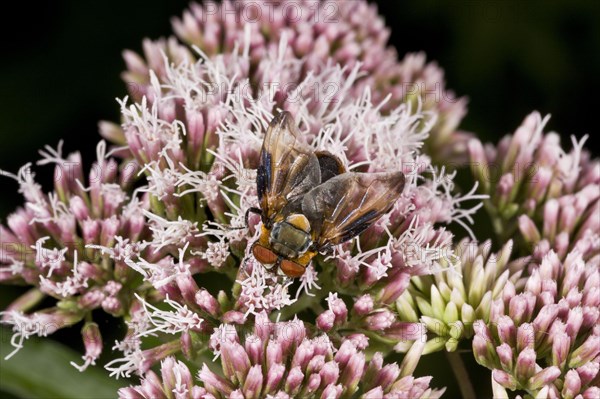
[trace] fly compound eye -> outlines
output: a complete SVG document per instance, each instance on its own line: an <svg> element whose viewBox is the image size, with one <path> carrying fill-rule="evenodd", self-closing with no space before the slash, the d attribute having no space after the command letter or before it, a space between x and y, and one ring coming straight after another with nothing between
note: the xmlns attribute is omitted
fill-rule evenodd
<svg viewBox="0 0 600 399"><path fill-rule="evenodd" d="M267 267L274 265L278 261L278 256L274 252L267 248L259 244L255 244L252 248L252 252L255 259Z"/></svg>
<svg viewBox="0 0 600 399"><path fill-rule="evenodd" d="M289 277L294 278L301 277L305 271L305 267L297 263L287 259L283 259L280 264L280 268L283 273Z"/></svg>

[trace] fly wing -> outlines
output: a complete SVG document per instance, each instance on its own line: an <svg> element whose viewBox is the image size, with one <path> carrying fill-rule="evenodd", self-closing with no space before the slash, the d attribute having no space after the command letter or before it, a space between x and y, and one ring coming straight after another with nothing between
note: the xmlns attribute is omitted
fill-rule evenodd
<svg viewBox="0 0 600 399"><path fill-rule="evenodd" d="M306 145L296 127L290 113L284 111L275 117L270 124L263 142L257 174L257 187L258 197L262 211L263 222L273 221L285 206L295 198L304 194L320 183L320 171L318 159L310 148Z"/></svg>
<svg viewBox="0 0 600 399"><path fill-rule="evenodd" d="M397 172L395 173L345 173L334 177L312 190L303 197L302 204L302 212L308 219L311 225L312 238L318 250L347 241L359 234L371 225L381 216L390 210L403 191L405 180L403 173Z"/></svg>

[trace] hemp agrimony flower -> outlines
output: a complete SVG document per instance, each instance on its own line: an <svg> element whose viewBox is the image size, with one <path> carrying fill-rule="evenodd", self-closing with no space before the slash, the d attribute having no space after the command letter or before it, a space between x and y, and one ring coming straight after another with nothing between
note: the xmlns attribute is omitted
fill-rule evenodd
<svg viewBox="0 0 600 399"><path fill-rule="evenodd" d="M573 139L571 151L561 148L557 133L542 133L548 119L532 112L518 129L493 146L457 129L466 111L466 100L446 91L442 70L420 53L399 57L386 43L389 32L375 8L364 1L242 1L194 4L172 23L176 37L143 43L143 56L124 51L129 96L119 99L120 123L100 122L101 143L88 177L78 153L63 156L61 148L44 147L38 165L55 164L54 188L46 193L35 180L31 164L3 175L15 181L26 202L0 225L0 283L24 285L30 289L1 312L3 323L12 327L13 356L31 335L46 336L64 327L80 328L85 349L82 360L71 364L81 371L97 363L102 351L113 350L105 368L112 377L135 379L118 393L120 398L439 398L445 390L431 387L432 377L414 377L429 366L427 353L444 349L461 379L458 384L465 398L476 395L456 354L467 352L492 372L492 392L506 398L511 390L529 397L598 398L600 327L600 162L587 152L584 140ZM262 207L266 172L259 169L265 134L276 115L286 115L311 154L330 154L341 170L370 174L386 172L403 177L403 189L389 184L379 188L396 190L367 229L306 259L301 273L278 274L268 269L270 255L251 250L257 239L266 250L273 245L271 226L251 210ZM126 326L127 332L111 345L102 341L97 311L104 311ZM460 188L449 166L463 166L470 160L472 182ZM474 225L474 214L483 207L492 225ZM338 208L319 211L323 221L336 220ZM457 229L470 237L457 240ZM290 6L298 12L298 19L289 15Z"/></svg>
<svg viewBox="0 0 600 399"><path fill-rule="evenodd" d="M11 342L17 351L21 348L25 339L32 335L45 336L59 329L71 326L91 316L94 309L101 309L114 316L121 317L128 315L132 290L141 289L136 273L127 266L125 259L137 259L141 254L156 258L144 240L149 234L143 212L147 204L147 198L131 196L132 172L125 169L120 171L117 162L106 158L105 143L99 142L96 162L91 168L86 187L80 155L75 153L63 158L61 142L56 150L47 146L38 165L55 164L54 191L46 194L36 182L30 164L23 166L16 175L6 172L1 173L16 181L26 201L23 207L8 217L7 227L0 226L2 245L0 263L0 278L3 283L24 284L34 287L11 304L2 314L2 322L11 325L15 334ZM88 321L81 332L87 349L83 369L100 355L102 345L98 347L99 331ZM56 301L56 306L39 309L39 305L48 296ZM91 335L96 343L93 349L89 344Z"/></svg>
<svg viewBox="0 0 600 399"><path fill-rule="evenodd" d="M587 259L599 253L598 234L600 222L596 216L600 208L600 161L592 159L584 147L586 136L580 141L572 139L573 147L569 153L561 147L559 136L555 133L544 134L543 129L550 117L542 118L536 111L528 116L514 134L505 136L496 148L488 145L486 149L476 138L468 142L472 170L481 190L490 195L490 199L483 202L490 213L495 231L503 240L519 231L531 249L545 253L552 248L562 257L577 246Z"/></svg>
<svg viewBox="0 0 600 399"><path fill-rule="evenodd" d="M568 253L564 262L551 250L538 265L532 265L533 269L523 290L518 290L511 282L507 282L500 296L492 302L489 323L476 322L473 349L476 360L481 364L493 370L492 377L498 392L502 390L524 390L533 396L538 395L553 397L592 397L599 392L596 377L600 368L600 287L600 265L597 259L586 263L578 251Z"/></svg>

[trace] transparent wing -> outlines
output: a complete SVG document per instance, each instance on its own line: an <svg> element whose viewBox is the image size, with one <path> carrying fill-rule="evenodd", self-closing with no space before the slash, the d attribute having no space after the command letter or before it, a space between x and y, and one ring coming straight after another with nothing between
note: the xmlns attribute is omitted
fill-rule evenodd
<svg viewBox="0 0 600 399"><path fill-rule="evenodd" d="M302 212L310 221L312 238L318 249L344 242L358 235L372 224L382 215L388 212L402 193L405 182L405 176L400 172L394 173L345 173L334 177L323 184L313 189L304 196L302 202Z"/></svg>
<svg viewBox="0 0 600 399"><path fill-rule="evenodd" d="M272 221L288 203L309 191L320 183L320 169L318 160L314 153L305 143L297 129L289 112L281 112L271 122L264 139L257 174L257 185L258 197L263 213L263 222Z"/></svg>

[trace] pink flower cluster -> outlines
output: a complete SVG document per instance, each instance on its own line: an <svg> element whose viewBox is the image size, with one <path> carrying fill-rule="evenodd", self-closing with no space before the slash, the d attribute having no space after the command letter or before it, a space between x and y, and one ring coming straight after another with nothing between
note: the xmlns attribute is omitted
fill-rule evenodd
<svg viewBox="0 0 600 399"><path fill-rule="evenodd" d="M600 266L597 259L586 263L578 251L570 252L562 262L556 253L550 251L539 265L535 265L522 291L511 283L507 283L500 298L493 301L489 325L477 322L473 342L474 355L479 363L493 370L493 379L499 386L495 389L524 390L530 394L546 397L578 397L589 398L598 397L600 391L598 387L600 363Z"/></svg>
<svg viewBox="0 0 600 399"><path fill-rule="evenodd" d="M34 286L2 312L3 322L12 325L14 331L13 344L17 351L31 334L44 336L59 329L79 323L94 310L99 308L115 316L121 317L127 314L130 303L130 290L139 286L137 274L126 265L126 259L135 259L142 254L149 257L155 256L143 241L150 234L142 211L147 205L146 199L131 196L132 171L119 171L119 165L113 160L105 160L105 142L98 144L98 161L92 165L86 187L80 155L76 152L63 159L60 142L57 150L48 147L42 152L43 158L38 164L55 164L54 190L46 195L36 182L30 164L24 165L17 174L3 173L17 182L25 200L24 207L9 215L6 227L0 226L2 245L0 249L0 282ZM57 306L39 309L39 305L46 296L56 298ZM82 334L86 343L86 332L92 327L84 327ZM94 349L93 361L101 353Z"/></svg>
<svg viewBox="0 0 600 399"><path fill-rule="evenodd" d="M136 101L149 92L151 70L161 83L167 79L168 63L193 62L198 56L211 58L222 57L237 68L241 78L249 78L249 87L269 91L291 91L312 74L319 75L330 65L341 64L344 68L344 78L358 72L358 78L349 93L354 97L360 97L366 88L370 90L373 103L378 104L384 112L389 112L401 104L409 104L413 110L420 108L439 115L424 142L429 154L436 163L462 165L467 162L467 142L471 135L457 130L460 122L466 113L466 98L456 98L454 93L446 88L443 71L433 62L427 64L424 53L409 54L399 62L396 50L386 45L389 35L389 30L373 5L360 1L329 0L273 1L228 0L220 3L209 1L200 4L192 4L182 17L173 19L173 28L177 37L191 48L182 45L174 38L144 42L143 57L127 50L124 54L128 69L122 75ZM308 89L314 91L322 102L334 101L344 88L344 83L336 80L325 80L319 84L310 81ZM264 68L260 66L263 57L278 52L281 64L299 63L300 67L296 74L280 74L280 68ZM229 88L221 84L212 84L212 90L225 92ZM240 50L249 56L242 63L234 55Z"/></svg>
<svg viewBox="0 0 600 399"><path fill-rule="evenodd" d="M430 377L414 378L411 374L423 348L422 342L415 342L401 365L395 363L384 365L381 353L375 353L370 361L366 362L366 337L354 337L344 340L337 348L326 334L312 336L300 320L294 319L288 322L272 323L265 314L259 314L256 319L252 330L242 339L234 324L223 324L216 329L210 339L211 348L220 356L223 375L213 372L205 363L196 377L203 383L201 387L197 385L186 365L169 357L161 363L161 379L153 372L147 373L139 386L120 389L119 398L169 398L168 392L183 398L290 398L295 397L338 398L351 395L356 392L361 381L364 398L439 398L444 391L429 389Z"/></svg>
<svg viewBox="0 0 600 399"><path fill-rule="evenodd" d="M100 309L126 322L127 334L111 348L121 353L104 366L114 377L140 376L140 383L118 391L121 398L409 398L439 398L444 391L430 387L431 377L413 377L417 365L430 352L472 347L476 361L492 370L494 395L508 397L507 391L524 391L532 397L598 398L600 341L600 163L584 149L585 138L565 152L556 133L543 133L547 120L534 111L515 132L495 145L484 145L470 134L456 130L466 110L466 101L445 90L443 72L421 54L409 54L402 61L386 43L389 32L375 8L364 1L241 1L195 4L172 22L177 38L143 42L143 57L127 50L124 54L130 96L120 100L122 123L100 122L100 133L113 147L101 142L87 180L79 154L62 155L62 149L44 148L39 165L55 164L54 189L47 193L36 183L29 163L16 173L1 172L16 181L26 203L0 226L0 283L27 285L31 289L2 311L2 323L12 326L14 354L31 335L46 336L60 328L80 325L86 352L80 370L95 364L105 345L91 313ZM296 281L270 272L249 251L263 227L257 214L245 221L246 210L258 206L256 174L264 133L273 117L282 111L289 111L308 147L336 155L351 172L403 171L406 179L404 190L390 211L356 238L317 256ZM458 188L447 166L462 166L469 160L474 184ZM484 207L493 226L474 226L473 214ZM398 352L405 354L400 364L385 360ZM458 242L456 226L470 237Z"/></svg>

